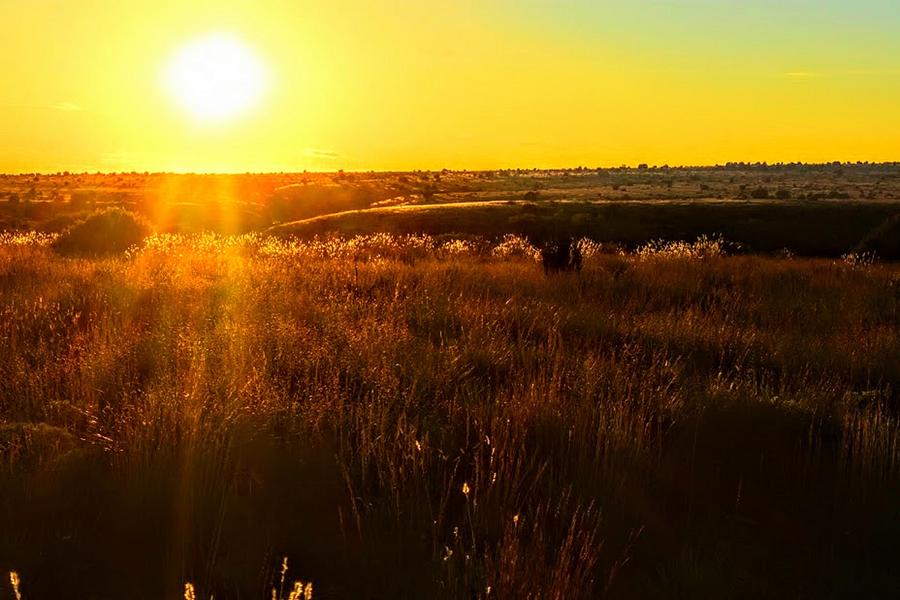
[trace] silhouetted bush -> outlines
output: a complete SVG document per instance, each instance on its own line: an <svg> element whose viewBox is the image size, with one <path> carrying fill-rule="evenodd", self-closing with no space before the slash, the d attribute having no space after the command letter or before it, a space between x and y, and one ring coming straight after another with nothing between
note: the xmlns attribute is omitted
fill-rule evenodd
<svg viewBox="0 0 900 600"><path fill-rule="evenodd" d="M142 216L117 208L110 208L93 214L65 230L53 244L54 250L63 255L96 256L120 253L141 242L151 233L151 226Z"/></svg>
<svg viewBox="0 0 900 600"><path fill-rule="evenodd" d="M754 199L770 199L769 190L763 187L758 188L754 189L750 192L750 197Z"/></svg>
<svg viewBox="0 0 900 600"><path fill-rule="evenodd" d="M856 250L856 253L870 253L875 255L880 259L892 261L900 260L900 214L897 214L887 220L880 226L870 233L859 245Z"/></svg>
<svg viewBox="0 0 900 600"><path fill-rule="evenodd" d="M580 248L570 239L566 239L547 244L541 249L540 253L544 269L547 274L566 271L580 271L582 267L582 256Z"/></svg>
<svg viewBox="0 0 900 600"><path fill-rule="evenodd" d="M62 214L49 219L39 225L36 229L41 232L46 233L60 233L85 219L86 215L82 213L74 214Z"/></svg>

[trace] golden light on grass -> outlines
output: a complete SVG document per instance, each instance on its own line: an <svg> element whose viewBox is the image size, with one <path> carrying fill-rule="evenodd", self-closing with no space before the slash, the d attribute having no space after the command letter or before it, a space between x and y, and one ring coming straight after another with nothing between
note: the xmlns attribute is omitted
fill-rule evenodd
<svg viewBox="0 0 900 600"><path fill-rule="evenodd" d="M22 597L20 591L20 579L18 573L15 571L11 571L9 575L10 581L13 591L14 595L17 600L21 600Z"/></svg>
<svg viewBox="0 0 900 600"><path fill-rule="evenodd" d="M864 533L881 531L892 516L872 509L896 505L900 440L891 404L899 339L895 321L897 266L851 260L732 256L715 239L616 251L582 239L583 270L547 277L539 266L540 252L524 237L461 245L441 237L381 234L351 238L277 239L256 233L239 236L157 234L121 257L71 260L38 243L0 236L0 271L6 284L0 331L10 356L35 357L31 370L6 362L3 410L23 422L6 429L4 463L25 471L32 464L52 464L62 474L111 473L132 498L144 496L147 474L160 472L159 493L174 501L148 514L173 524L164 545L134 549L149 558L105 557L125 577L152 579L172 546L214 535L220 521L195 517L215 513L230 494L262 485L258 474L284 473L265 482L277 497L290 497L294 478L312 476L338 491L287 520L267 501L241 497L258 521L258 537L224 533L216 556L179 555L183 574L219 565L203 586L228 590L247 563L222 561L225 551L259 555L290 544L337 506L341 511L322 527L336 539L317 547L338 574L316 575L319 594L352 593L386 580L386 597L471 597L471 590L497 597L595 598L608 586L640 585L645 580L636 544L655 552L650 535L684 536L694 529L682 518L694 489L680 480L654 501L659 482L696 468L696 480L722 493L704 500L711 518L732 519L736 507L761 523L769 512L742 499L768 485L772 470L758 467L759 456L777 449L786 457L778 482L785 514L833 514L817 502L826 488L843 504L834 532L865 525ZM274 600L311 600L318 559L275 562L244 585L255 592L265 585ZM85 598L104 581L27 576L34 568L26 555L21 563L36 598L55 586ZM658 579L662 591L690 576L718 577L726 562L684 564L677 558ZM83 497L109 509L118 528L134 518L130 503L119 511L120 491L85 490ZM398 535L432 545L411 544L397 572L375 559L392 550ZM36 399L48 399L90 420L53 421ZM209 597L209 591L178 581L157 584L188 600ZM39 530L36 546L81 517L79 501L63 521ZM771 424L766 436L741 439L747 420ZM308 440L346 430L323 455ZM69 464L84 438L107 444ZM76 538L85 547L116 553L105 538ZM781 562L799 548L760 545ZM442 580L407 578L410 564ZM639 509L637 516L601 520L601 506L622 516ZM105 397L96 386L116 383L124 392ZM853 378L869 367L885 384ZM47 500L80 498L67 486ZM729 457L736 438L749 447L748 453ZM27 526L12 523L14 539L26 539ZM745 579L744 567L713 582ZM303 460L316 463L313 471L294 471ZM140 376L142 391L131 397L128 388ZM365 546L361 559L345 549Z"/></svg>
<svg viewBox="0 0 900 600"><path fill-rule="evenodd" d="M267 86L267 68L255 52L237 37L225 34L214 34L194 40L185 45L170 58L163 73L163 82L167 91L178 105L200 122L217 123L232 119L252 109L260 100Z"/></svg>

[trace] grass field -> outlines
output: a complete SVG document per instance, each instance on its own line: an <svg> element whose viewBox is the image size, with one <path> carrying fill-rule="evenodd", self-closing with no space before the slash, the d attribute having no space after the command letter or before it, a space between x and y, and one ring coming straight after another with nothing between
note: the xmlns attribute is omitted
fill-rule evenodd
<svg viewBox="0 0 900 600"><path fill-rule="evenodd" d="M900 593L900 428L900 268L861 260L722 256L717 246L659 245L623 255L585 242L583 271L546 276L527 242L511 237L500 243L380 235L346 240L287 241L259 236L218 237L155 236L126 255L104 259L60 258L41 236L5 236L0 250L0 567L18 571L24 598L176 598L191 581L199 598L260 598L279 585L281 557L290 557L288 577L314 582L316 598L892 598Z"/></svg>
<svg viewBox="0 0 900 600"><path fill-rule="evenodd" d="M900 20L900 0L723 0L239 1L0 0L0 183L0 600L900 600Z"/></svg>

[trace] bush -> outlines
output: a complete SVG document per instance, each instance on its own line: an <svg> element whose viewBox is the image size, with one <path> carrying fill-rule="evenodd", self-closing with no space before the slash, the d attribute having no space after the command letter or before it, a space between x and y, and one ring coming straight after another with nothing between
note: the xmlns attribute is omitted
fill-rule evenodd
<svg viewBox="0 0 900 600"><path fill-rule="evenodd" d="M564 239L546 244L540 250L540 254L544 268L546 274L568 271L581 271L583 261L581 251L578 245L574 240L568 239Z"/></svg>
<svg viewBox="0 0 900 600"><path fill-rule="evenodd" d="M91 213L76 213L74 214L61 214L39 224L37 231L44 233L62 233L74 225L83 221Z"/></svg>
<svg viewBox="0 0 900 600"><path fill-rule="evenodd" d="M854 253L861 254L873 254L884 260L893 261L900 260L900 213L888 219L866 236L860 243Z"/></svg>
<svg viewBox="0 0 900 600"><path fill-rule="evenodd" d="M54 250L63 255L98 256L120 253L141 242L151 233L151 226L142 216L117 208L112 208L93 213L92 215L66 229L53 244Z"/></svg>

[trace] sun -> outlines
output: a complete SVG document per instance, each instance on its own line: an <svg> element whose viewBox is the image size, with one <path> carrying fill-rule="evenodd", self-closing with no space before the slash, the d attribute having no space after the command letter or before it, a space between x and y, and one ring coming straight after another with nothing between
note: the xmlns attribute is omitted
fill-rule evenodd
<svg viewBox="0 0 900 600"><path fill-rule="evenodd" d="M178 105L187 111L198 121L214 123L230 120L246 112L257 105L267 86L267 70L264 64L251 49L238 38L228 34L213 34L194 40L180 48L170 59L163 70L163 82L166 89Z"/></svg>

